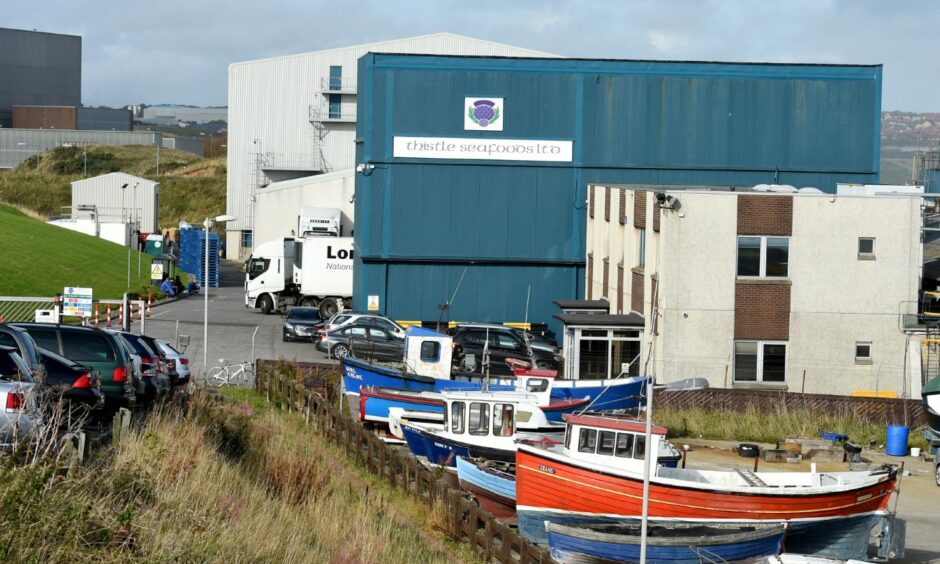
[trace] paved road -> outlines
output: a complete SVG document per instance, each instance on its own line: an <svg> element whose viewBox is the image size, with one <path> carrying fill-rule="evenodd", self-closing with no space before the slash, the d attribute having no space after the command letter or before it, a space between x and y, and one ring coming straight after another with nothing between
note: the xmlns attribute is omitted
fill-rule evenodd
<svg viewBox="0 0 940 564"><path fill-rule="evenodd" d="M258 358L324 362L328 360L325 354L317 351L311 342L282 342L282 317L277 314L265 315L245 307L243 287L244 275L241 262L221 261L221 288L209 288L208 320L208 363L211 368L224 358L229 364ZM153 307L151 317L145 321L145 332L149 335L177 343L177 333L190 336L190 345L185 349L191 360L191 366L197 376L204 373L203 356L204 295L198 295ZM254 340L254 355L252 355L252 335L257 330ZM139 330L139 324L135 322L133 330Z"/></svg>

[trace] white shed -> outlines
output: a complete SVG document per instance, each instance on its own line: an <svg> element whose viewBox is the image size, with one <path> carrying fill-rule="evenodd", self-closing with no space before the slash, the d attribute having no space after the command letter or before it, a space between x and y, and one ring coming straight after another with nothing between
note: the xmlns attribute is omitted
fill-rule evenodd
<svg viewBox="0 0 940 564"><path fill-rule="evenodd" d="M142 232L151 233L159 231L159 183L154 181L120 172L115 172L100 176L72 182L72 191L71 212L73 218L88 217L92 212L92 205L100 223L130 223Z"/></svg>

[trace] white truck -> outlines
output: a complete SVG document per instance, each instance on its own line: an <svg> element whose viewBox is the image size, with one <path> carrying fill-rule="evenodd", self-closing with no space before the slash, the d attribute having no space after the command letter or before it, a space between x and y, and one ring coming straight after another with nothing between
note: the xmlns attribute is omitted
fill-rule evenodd
<svg viewBox="0 0 940 564"><path fill-rule="evenodd" d="M260 310L265 314L293 305L320 307L321 318L326 319L341 309L351 307L353 278L354 241L352 237L309 236L300 238L286 237L267 242L257 246L246 263L245 300L246 307Z"/></svg>
<svg viewBox="0 0 940 564"><path fill-rule="evenodd" d="M302 207L298 219L298 229L297 233L299 237L323 236L336 237L342 236L342 218L341 211L336 208Z"/></svg>

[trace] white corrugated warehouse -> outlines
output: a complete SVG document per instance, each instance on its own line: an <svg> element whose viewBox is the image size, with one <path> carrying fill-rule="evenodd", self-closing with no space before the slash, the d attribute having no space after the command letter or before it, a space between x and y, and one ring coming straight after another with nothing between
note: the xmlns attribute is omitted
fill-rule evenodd
<svg viewBox="0 0 940 564"><path fill-rule="evenodd" d="M116 172L72 182L71 214L73 218L88 217L87 206L95 206L98 221L104 223L118 222L139 225L140 232L151 233L159 231L159 183L154 181L124 173Z"/></svg>
<svg viewBox="0 0 940 564"><path fill-rule="evenodd" d="M255 234L259 243L293 235L298 232L299 212L302 207L317 207L338 208L342 214L341 236L350 236L354 228L354 204L355 182L353 169L346 169L341 171L280 182L272 184L257 193L255 202L257 223Z"/></svg>
<svg viewBox="0 0 940 564"><path fill-rule="evenodd" d="M229 69L227 213L238 217L237 221L228 223L227 248L229 257L244 256L242 249L251 250L253 231L258 231L258 242L264 241L259 234L266 229L254 226L256 222L270 222L274 225L295 222L297 209L286 209L279 213L259 216L254 193L274 183L320 174L351 169L355 166L355 133L356 127L357 61L364 53L372 52L533 57L558 57L543 52L447 33L429 35L231 64ZM343 207L338 200L332 207Z"/></svg>

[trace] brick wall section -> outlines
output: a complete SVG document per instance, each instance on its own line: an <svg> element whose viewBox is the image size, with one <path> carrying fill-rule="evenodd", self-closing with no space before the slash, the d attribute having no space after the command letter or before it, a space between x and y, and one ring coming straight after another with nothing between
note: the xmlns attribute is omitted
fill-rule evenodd
<svg viewBox="0 0 940 564"><path fill-rule="evenodd" d="M658 201L654 201L653 220L653 232L660 232L661 207Z"/></svg>
<svg viewBox="0 0 940 564"><path fill-rule="evenodd" d="M631 310L641 314L643 314L644 284L644 275L633 271L632 273L631 304Z"/></svg>
<svg viewBox="0 0 940 564"><path fill-rule="evenodd" d="M634 191L634 207L633 212L634 218L633 217L634 227L645 229L646 227L646 191Z"/></svg>
<svg viewBox="0 0 940 564"><path fill-rule="evenodd" d="M626 189L619 189L619 218L618 220L621 225L625 225L626 209L626 202L628 193Z"/></svg>
<svg viewBox="0 0 940 564"><path fill-rule="evenodd" d="M787 196L738 195L737 200L737 234L742 235L761 235L788 236L792 234L792 211L793 197Z"/></svg>
<svg viewBox="0 0 940 564"><path fill-rule="evenodd" d="M604 213L605 221L609 222L611 219L611 199L612 189L609 187L605 187L605 211Z"/></svg>
<svg viewBox="0 0 940 564"><path fill-rule="evenodd" d="M593 219L595 214L594 213L594 200L595 186L588 186L588 192L589 200L588 205L589 213L589 217Z"/></svg>
<svg viewBox="0 0 940 564"><path fill-rule="evenodd" d="M593 299L593 256L589 254L587 258L586 279L587 299L589 300Z"/></svg>
<svg viewBox="0 0 940 564"><path fill-rule="evenodd" d="M617 271L617 283L616 310L617 314L623 314L623 310L624 282L624 266L618 266Z"/></svg>
<svg viewBox="0 0 940 564"><path fill-rule="evenodd" d="M603 273L602 292L602 296L607 299L608 295L609 273L609 261L606 257L603 261Z"/></svg>
<svg viewBox="0 0 940 564"><path fill-rule="evenodd" d="M789 340L790 284L757 284L737 283L735 291L735 327L734 331L736 340Z"/></svg>

